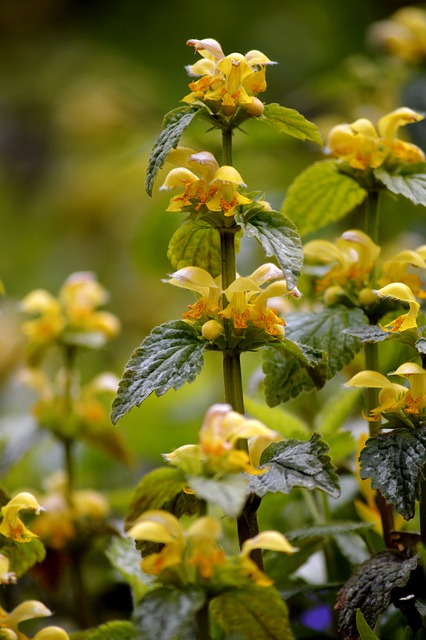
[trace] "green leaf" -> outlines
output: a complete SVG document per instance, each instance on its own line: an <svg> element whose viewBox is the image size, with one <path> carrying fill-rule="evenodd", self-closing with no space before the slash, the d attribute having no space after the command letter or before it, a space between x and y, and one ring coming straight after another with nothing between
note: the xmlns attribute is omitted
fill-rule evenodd
<svg viewBox="0 0 426 640"><path fill-rule="evenodd" d="M134 493L125 518L125 527L127 531L141 514L148 510L155 509L164 509L173 513L179 518L184 512L176 512L177 503L180 495L187 482L180 470L172 467L161 467L150 472L143 476ZM189 500L193 500L192 496L184 494Z"/></svg>
<svg viewBox="0 0 426 640"><path fill-rule="evenodd" d="M104 624L89 633L86 640L137 640L136 630L130 622L126 621L114 621Z"/></svg>
<svg viewBox="0 0 426 640"><path fill-rule="evenodd" d="M135 603L139 602L153 583L153 578L140 570L140 553L136 548L134 541L129 538L112 538L106 551L106 555L112 564L116 569L125 579L132 589L133 598Z"/></svg>
<svg viewBox="0 0 426 640"><path fill-rule="evenodd" d="M367 195L367 191L360 186L354 179L347 175L338 171L337 161L332 160L324 160L311 165L296 178L289 188L281 210L294 222L302 236L326 226L328 223L338 221L363 202Z"/></svg>
<svg viewBox="0 0 426 640"><path fill-rule="evenodd" d="M408 199L417 205L426 205L426 163L422 163L410 166L405 166L396 173L390 173L382 168L376 169L374 172L375 177L386 186L388 190L395 194L400 195Z"/></svg>
<svg viewBox="0 0 426 640"><path fill-rule="evenodd" d="M264 382L266 403L271 407L287 401L291 398L295 397L303 391L310 391L316 387L320 388L325 384L327 377L327 355L324 351L320 351L307 345L297 345L288 340L284 340L270 348L264 348L263 353L263 361L262 365L265 376Z"/></svg>
<svg viewBox="0 0 426 640"><path fill-rule="evenodd" d="M199 338L192 326L183 321L179 320L165 323L155 328L134 352L125 367L124 373L119 385L117 395L113 402L111 418L114 424L134 406L138 406L154 391L159 397L172 388L178 390L185 382L192 383L202 368L204 343Z"/></svg>
<svg viewBox="0 0 426 640"><path fill-rule="evenodd" d="M365 618L360 609L357 609L356 616L356 625L360 636L360 640L380 640L378 636L374 632L368 624L365 619Z"/></svg>
<svg viewBox="0 0 426 640"><path fill-rule="evenodd" d="M360 608L369 627L375 627L378 616L385 611L390 602L393 589L405 586L408 582L411 573L418 565L418 556L407 558L393 551L388 550L373 556L359 566L344 586L339 592L336 605L339 615L338 625L342 640L351 640L358 637L356 625L356 612Z"/></svg>
<svg viewBox="0 0 426 640"><path fill-rule="evenodd" d="M24 543L16 542L9 538L1 549L2 554L9 558L10 564L10 571L14 572L18 578L25 574L34 565L43 561L46 555L46 551L44 546L40 539L34 537Z"/></svg>
<svg viewBox="0 0 426 640"><path fill-rule="evenodd" d="M365 447L360 454L361 469L360 474L363 479L371 478L371 488L380 490L388 503L392 504L399 513L407 520L414 517L415 501L419 499L420 495L421 467L426 463L426 425L415 429L405 428L398 428L388 433L383 433L368 439Z"/></svg>
<svg viewBox="0 0 426 640"><path fill-rule="evenodd" d="M384 341L390 337L390 333L383 330L380 326L376 325L359 325L361 326L351 327L344 330L344 333L350 336L354 337L358 339L363 343L376 343Z"/></svg>
<svg viewBox="0 0 426 640"><path fill-rule="evenodd" d="M173 268L177 270L189 266L194 266L205 269L214 277L220 276L221 270L220 237L218 230L199 218L187 220L173 235L168 246L167 256L170 261Z"/></svg>
<svg viewBox="0 0 426 640"><path fill-rule="evenodd" d="M220 594L211 601L210 610L214 617L227 634L248 640L293 640L293 635L289 623L287 607L276 589L268 587L254 587L250 588L230 589Z"/></svg>
<svg viewBox="0 0 426 640"><path fill-rule="evenodd" d="M301 546L332 537L352 533L362 535L374 526L370 523L365 523L345 521L346 522L334 522L331 524L319 525L312 527L308 527L298 530L294 530L286 533L286 537L297 547Z"/></svg>
<svg viewBox="0 0 426 640"><path fill-rule="evenodd" d="M244 215L237 216L236 219L243 229L247 236L256 238L260 243L267 257L275 256L286 278L288 289L293 289L297 283L303 263L303 248L299 234L293 222L282 213L275 211L266 211L263 208L253 215L244 217Z"/></svg>
<svg viewBox="0 0 426 640"><path fill-rule="evenodd" d="M265 104L264 112L258 120L270 125L280 133L284 133L301 140L307 140L312 141L321 146L323 145L321 134L317 126L308 120L296 110L282 106L276 103Z"/></svg>
<svg viewBox="0 0 426 640"><path fill-rule="evenodd" d="M267 492L288 494L296 486L310 490L319 489L334 497L340 496L339 479L328 455L328 447L318 434L313 434L309 441L305 442L291 439L276 443L272 443L263 451L260 468L266 470L263 474L255 476L249 476L249 490L262 498Z"/></svg>
<svg viewBox="0 0 426 640"><path fill-rule="evenodd" d="M299 313L291 314L286 317L286 336L295 342L310 346L316 349L324 351L328 354L328 368L327 379L331 378L346 365L350 363L354 356L362 348L359 340L345 332L346 329L367 324L368 320L361 309L336 305L332 307L326 307L321 311L313 313Z"/></svg>
<svg viewBox="0 0 426 640"><path fill-rule="evenodd" d="M183 591L174 590L166 588L158 588L148 593L136 607L133 614L133 621L138 633L137 640L194 640L196 636L194 624L194 615L203 606L205 597L202 591L194 588Z"/></svg>
<svg viewBox="0 0 426 640"><path fill-rule="evenodd" d="M163 120L162 129L161 133L151 152L148 162L145 185L146 191L150 197L152 194L152 188L157 174L164 164L171 149L176 147L182 134L188 126L199 110L189 106L182 106L173 110L166 114Z"/></svg>
<svg viewBox="0 0 426 640"><path fill-rule="evenodd" d="M228 517L235 518L239 516L245 503L248 493L247 488L247 484L243 476L239 474L229 474L216 479L199 476L193 476L188 478L188 486L195 491L198 498L204 499L211 504L215 505L221 509Z"/></svg>

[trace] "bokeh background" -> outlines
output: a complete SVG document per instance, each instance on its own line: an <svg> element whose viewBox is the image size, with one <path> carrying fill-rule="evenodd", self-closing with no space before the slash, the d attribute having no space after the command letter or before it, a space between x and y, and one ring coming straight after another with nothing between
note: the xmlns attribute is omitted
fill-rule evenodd
<svg viewBox="0 0 426 640"><path fill-rule="evenodd" d="M190 301L187 293L162 283L170 269L166 254L168 241L182 219L165 211L169 197L159 191L160 174L151 199L144 191L144 176L149 154L159 133L164 113L176 107L188 90L185 66L194 62L194 51L185 45L187 39L211 37L219 40L225 53L258 49L279 63L267 70L268 89L261 99L297 109L321 128L324 139L332 125L362 117L375 119L402 104L426 109L426 84L421 63L412 65L386 55L371 36L371 26L409 3L394 0L269 0L216 0L207 4L192 0L145 2L136 0L0 0L0 277L6 288L0 319L0 385L2 460L2 481L10 491L22 486L41 487L45 476L60 464L60 453L48 437L36 431L29 410L33 397L18 383L16 374L22 364L23 346L19 331L19 302L31 289L44 288L55 294L69 273L92 270L111 295L108 308L122 320L121 335L99 352L86 354L80 363L84 380L105 369L120 375L131 352L157 324L179 317ZM120 421L117 427L135 454L136 464L130 469L85 446L79 450L78 485L105 489L113 505L123 504L142 472L161 463L161 454L187 442L193 442L208 405L223 399L219 360L211 356L202 375L193 384L159 398L153 397ZM305 167L324 156L320 148L280 135L254 121L235 134L234 162L251 190L262 190L275 208L279 208L294 177ZM412 247L424 243L425 216L419 207L387 199L382 222L382 236L390 245L401 246L401 233ZM220 137L197 122L181 140L187 146L220 153ZM248 272L263 259L254 243L242 246L239 267ZM244 361L247 386L258 366L257 357L247 356ZM411 127L414 141L424 147L424 127ZM338 233L337 225L320 232L332 240ZM344 225L362 226L357 211Z"/></svg>

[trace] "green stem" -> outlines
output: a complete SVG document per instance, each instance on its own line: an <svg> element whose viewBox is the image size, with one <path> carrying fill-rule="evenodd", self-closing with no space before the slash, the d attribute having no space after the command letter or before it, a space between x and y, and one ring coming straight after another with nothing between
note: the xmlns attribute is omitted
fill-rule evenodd
<svg viewBox="0 0 426 640"><path fill-rule="evenodd" d="M365 232L372 239L374 243L378 244L379 240L380 212L381 191L370 191L366 201L366 213Z"/></svg>
<svg viewBox="0 0 426 640"><path fill-rule="evenodd" d="M222 165L232 166L232 128L222 128Z"/></svg>
<svg viewBox="0 0 426 640"><path fill-rule="evenodd" d="M211 638L209 628L209 601L207 601L200 610L197 611L195 615L196 631L196 640L210 640Z"/></svg>

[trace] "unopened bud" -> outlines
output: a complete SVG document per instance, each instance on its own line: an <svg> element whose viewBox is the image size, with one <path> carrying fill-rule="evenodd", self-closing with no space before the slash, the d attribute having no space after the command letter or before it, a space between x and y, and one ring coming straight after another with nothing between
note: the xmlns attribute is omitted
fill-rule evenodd
<svg viewBox="0 0 426 640"><path fill-rule="evenodd" d="M324 294L324 301L326 305L332 305L338 302L341 297L345 295L345 291L340 285L334 285L327 288Z"/></svg>
<svg viewBox="0 0 426 640"><path fill-rule="evenodd" d="M261 101L261 100L256 97L253 97L252 101L249 103L245 105L245 109L248 114L254 116L258 116L262 114L264 110L264 105Z"/></svg>
<svg viewBox="0 0 426 640"><path fill-rule="evenodd" d="M377 294L370 288L367 287L362 289L359 293L358 297L359 301L362 306L369 306L377 301Z"/></svg>
<svg viewBox="0 0 426 640"><path fill-rule="evenodd" d="M209 341L213 341L222 333L223 329L222 325L218 321L214 320L210 320L203 324L202 329L202 335L205 339Z"/></svg>

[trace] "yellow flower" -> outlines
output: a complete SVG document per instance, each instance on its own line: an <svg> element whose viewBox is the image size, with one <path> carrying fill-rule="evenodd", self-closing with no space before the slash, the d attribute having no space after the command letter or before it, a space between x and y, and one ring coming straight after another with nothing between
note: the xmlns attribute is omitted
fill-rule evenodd
<svg viewBox="0 0 426 640"><path fill-rule="evenodd" d="M389 53L396 56L409 63L420 63L426 56L426 13L423 9L412 6L407 6L397 11L387 20L380 21L373 24L370 31L372 40L384 45Z"/></svg>
<svg viewBox="0 0 426 640"><path fill-rule="evenodd" d="M9 558L0 553L0 584L5 584L16 583L16 576L14 572L9 571L9 567L10 563Z"/></svg>
<svg viewBox="0 0 426 640"><path fill-rule="evenodd" d="M358 373L345 383L347 387L370 388L375 388L380 389L379 398L379 404L377 408L372 409L367 419L372 420L377 420L377 416L382 413L398 412L404 409L405 405L405 397L407 393L407 389L401 385L392 383L383 375L375 371L366 370Z"/></svg>
<svg viewBox="0 0 426 640"><path fill-rule="evenodd" d="M398 375L407 379L409 384L409 389L405 396L405 409L406 413L416 416L423 414L426 407L426 370L416 363L405 363L389 374L390 375Z"/></svg>
<svg viewBox="0 0 426 640"><path fill-rule="evenodd" d="M221 294L221 290L217 281L205 270L198 267L185 267L172 274L172 277L166 282L175 286L191 290L197 293L200 297L198 301L194 304L189 306L189 311L183 314L184 319L195 320L203 317L207 318L207 314L213 314L217 312L219 308L219 299Z"/></svg>
<svg viewBox="0 0 426 640"><path fill-rule="evenodd" d="M225 115L232 115L237 107L242 106L250 108L257 99L257 94L266 91L265 69L267 65L275 64L260 51L252 50L245 55L235 53L225 56L218 42L210 38L201 40L192 39L187 41L188 46L193 46L203 59L186 68L190 76L202 76L197 80L190 83L191 93L183 98L183 101L191 104L199 100L206 102L215 110L221 109ZM260 113L255 109L255 115Z"/></svg>
<svg viewBox="0 0 426 640"><path fill-rule="evenodd" d="M394 320L388 323L384 326L380 325L383 330L391 332L400 332L411 329L417 328L417 318L420 307L420 305L416 300L410 288L405 284L397 282L385 286L375 292L380 298L388 298L396 300L408 305L409 311L406 313L399 316Z"/></svg>
<svg viewBox="0 0 426 640"><path fill-rule="evenodd" d="M34 600L28 600L18 605L9 613L0 607L0 637L10 640L28 640L28 636L18 630L20 623L33 619L52 615L52 612L41 602ZM49 626L37 632L32 640L69 640L68 634L61 628L54 626Z"/></svg>
<svg viewBox="0 0 426 640"><path fill-rule="evenodd" d="M371 239L368 235L359 230L348 230L343 233L334 244L325 240L314 240L304 245L304 256L309 261L322 263L329 266L329 270L322 277L317 280L316 287L318 291L323 291L332 286L337 286L349 289L353 289L358 292L363 288L367 286L371 272L380 254L381 249Z"/></svg>
<svg viewBox="0 0 426 640"><path fill-rule="evenodd" d="M196 567L198 572L202 579L207 580L211 578L216 568L224 565L226 561L226 557L224 551L218 545L218 541L222 535L222 528L219 522L210 517L205 516L197 519L187 530L186 535L189 545L189 552L186 560L188 564Z"/></svg>
<svg viewBox="0 0 426 640"><path fill-rule="evenodd" d="M206 202L208 210L215 211L223 211L224 215L228 217L234 215L235 208L238 206L248 204L253 201L238 192L238 188L246 186L238 171L231 166L221 166L215 173L211 184L217 189L214 196Z"/></svg>
<svg viewBox="0 0 426 640"><path fill-rule="evenodd" d="M31 511L38 515L43 509L39 504L34 496L27 492L21 492L13 498L0 510L3 517L0 527L0 533L5 536L19 542L28 542L33 537L37 536L27 528L19 517L20 511L25 510Z"/></svg>
<svg viewBox="0 0 426 640"><path fill-rule="evenodd" d="M244 574L246 575L259 586L269 586L274 583L266 574L262 572L254 561L250 557L250 553L255 549L264 549L274 551L278 551L289 554L294 553L296 550L283 535L275 531L263 531L253 538L247 540L243 543L239 557L240 565Z"/></svg>
<svg viewBox="0 0 426 640"><path fill-rule="evenodd" d="M400 282L407 285L411 290L415 296L422 299L426 299L426 291L421 289L423 284L420 278L415 274L407 272L409 265L421 269L426 269L426 265L425 256L421 254L424 250L423 246L415 250L405 250L400 252L383 264L383 275L379 282L382 287L393 282Z"/></svg>
<svg viewBox="0 0 426 640"><path fill-rule="evenodd" d="M385 164L391 167L397 165L415 163L424 161L425 157L421 149L415 145L398 139L396 135L399 128L407 124L417 122L423 119L422 115L406 107L402 107L380 118L378 125L378 132L369 120L362 118L357 120L351 124L344 124L333 127L329 133L327 147L329 152L355 169L364 170L377 168Z"/></svg>
<svg viewBox="0 0 426 640"><path fill-rule="evenodd" d="M185 539L184 532L177 518L173 515L165 511L157 510L150 510L141 515L128 532L129 537L140 540L159 543L164 545L159 553L151 553L142 560L141 567L146 574L159 574L165 569L173 566L182 562L185 546Z"/></svg>

